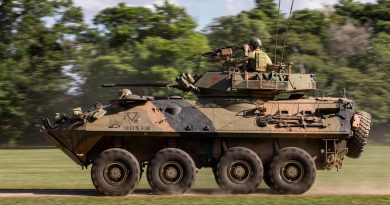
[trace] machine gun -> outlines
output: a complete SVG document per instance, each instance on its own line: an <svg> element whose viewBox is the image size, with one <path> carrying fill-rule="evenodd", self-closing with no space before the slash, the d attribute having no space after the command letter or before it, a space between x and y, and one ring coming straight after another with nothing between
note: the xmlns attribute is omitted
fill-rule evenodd
<svg viewBox="0 0 390 205"><path fill-rule="evenodd" d="M238 50L243 50L244 52L248 52L245 48L245 44L243 45L235 45L217 48L211 51L205 53L195 54L193 55L199 55L203 57L207 57L209 62L218 62L222 63L226 70L246 70L245 66L242 64L246 62L246 58L236 58L238 59L233 58L233 53ZM284 63L278 62L278 63L267 66L267 69L272 70L274 70L278 72L283 72L286 66ZM291 68L292 64L291 61L288 65L289 71L290 74L291 72Z"/></svg>
<svg viewBox="0 0 390 205"><path fill-rule="evenodd" d="M244 45L233 45L229 46L223 47L212 49L214 50L204 53L200 53L194 54L194 56L199 55L203 57L206 57L208 62L218 63L222 63L226 70L237 67L237 63L232 61L234 52L240 50L244 50Z"/></svg>
<svg viewBox="0 0 390 205"><path fill-rule="evenodd" d="M212 49L214 50L205 53L199 54L197 55L201 55L201 56L210 58L215 57L220 57L222 58L231 57L234 51L241 50L243 50L243 46L241 45L232 45L230 46L223 47Z"/></svg>

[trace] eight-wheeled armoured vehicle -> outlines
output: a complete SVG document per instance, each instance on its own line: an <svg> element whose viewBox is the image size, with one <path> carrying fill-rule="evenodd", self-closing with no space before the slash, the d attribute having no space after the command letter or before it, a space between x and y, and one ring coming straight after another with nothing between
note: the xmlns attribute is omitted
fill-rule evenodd
<svg viewBox="0 0 390 205"><path fill-rule="evenodd" d="M129 89L123 89L118 97L113 98L108 105L95 104L93 109L86 111L76 107L70 115L56 114L54 122L45 118L42 128L43 134L74 161L79 165L85 167L92 165L91 173L92 181L97 190L106 195L115 196L129 194L135 189L143 170L153 191L160 194L184 193L190 190L196 178L196 169L210 167L215 177L216 183L224 190L230 193L253 193L263 181L277 193L300 194L308 191L315 181L317 170L340 169L345 156L353 158L359 157L367 140L372 117L366 112L357 112L355 102L345 97L308 97L305 93L316 89L316 79L314 74L292 73L291 64L286 67L280 64L276 69L265 72L249 72L228 64L223 71L211 71L198 75L182 74L171 84L148 83L144 85L136 84L107 84L103 86L145 86L162 87L167 86L194 93L197 99L191 100L176 96L164 97L134 95ZM221 53L231 53L230 48L224 48L217 51Z"/></svg>

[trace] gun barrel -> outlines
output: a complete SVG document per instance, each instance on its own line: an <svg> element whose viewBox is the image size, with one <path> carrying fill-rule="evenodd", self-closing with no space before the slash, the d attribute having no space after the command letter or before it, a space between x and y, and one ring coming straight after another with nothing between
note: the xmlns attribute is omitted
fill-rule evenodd
<svg viewBox="0 0 390 205"><path fill-rule="evenodd" d="M233 50L234 51L242 49L243 47L239 45L231 45L229 46L223 47L212 49L214 50L204 53L202 53L201 56L206 57L212 57L217 56L220 51L221 53L221 50L225 49L229 49L229 48Z"/></svg>
<svg viewBox="0 0 390 205"><path fill-rule="evenodd" d="M159 87L157 88L166 87L170 85L167 83L149 83L135 84L137 83L133 84L120 84L111 83L107 84L102 84L101 87Z"/></svg>

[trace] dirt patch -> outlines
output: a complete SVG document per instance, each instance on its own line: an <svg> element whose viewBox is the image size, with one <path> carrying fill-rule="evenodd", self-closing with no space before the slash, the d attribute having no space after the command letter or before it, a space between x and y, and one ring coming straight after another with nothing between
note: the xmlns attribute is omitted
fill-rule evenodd
<svg viewBox="0 0 390 205"><path fill-rule="evenodd" d="M0 190L0 197L11 197L15 198L30 197L72 197L95 196L101 196L96 190L90 189L83 190L73 189L44 189L46 190L38 189L11 189L7 190L3 189L4 190ZM390 188L361 187L345 188L336 187L332 188L313 188L307 192L303 194L303 196L330 195L390 195ZM183 196L221 196L228 195L230 194L218 189L194 189ZM132 194L128 196L131 197L160 196L155 194L149 189L138 189ZM251 196L260 196L275 195L278 194L269 189L263 188L254 193L248 195Z"/></svg>
<svg viewBox="0 0 390 205"><path fill-rule="evenodd" d="M325 187L317 188L313 188L303 195L390 195L390 187L388 188L367 187L361 186L363 187L353 187L349 188L347 187L343 187L323 188Z"/></svg>
<svg viewBox="0 0 390 205"><path fill-rule="evenodd" d="M0 189L0 198L3 197L66 197L85 196L99 196L99 194L96 190L90 189Z"/></svg>

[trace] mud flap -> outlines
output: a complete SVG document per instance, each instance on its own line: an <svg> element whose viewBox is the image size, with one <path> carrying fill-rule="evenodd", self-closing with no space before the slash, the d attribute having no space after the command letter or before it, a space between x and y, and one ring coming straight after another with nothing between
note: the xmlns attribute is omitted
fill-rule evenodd
<svg viewBox="0 0 390 205"><path fill-rule="evenodd" d="M73 151L54 136L55 135L50 134L50 131L48 130L43 130L42 132L46 139L53 143L59 148L77 164L81 166L86 166L86 164L76 155L72 152Z"/></svg>

